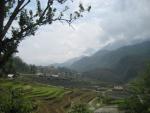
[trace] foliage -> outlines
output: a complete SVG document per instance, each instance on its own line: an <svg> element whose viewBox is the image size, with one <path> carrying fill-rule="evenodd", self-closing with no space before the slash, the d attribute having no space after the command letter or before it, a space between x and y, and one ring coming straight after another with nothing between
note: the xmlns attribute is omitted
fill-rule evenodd
<svg viewBox="0 0 150 113"><path fill-rule="evenodd" d="M41 4L40 0L36 0L36 5L32 4L32 8L29 6L31 2L31 0L0 0L0 15L1 13L0 20L0 68L2 67L15 52L17 52L17 48L19 44L24 38L28 36L35 35L35 33L40 26L48 24L51 24L56 21L65 22L66 22L70 25L73 21L83 16L83 12L86 11L90 11L91 7L88 7L86 10L81 3L80 5L79 3L79 10L69 14L70 15L65 15L69 8L70 7L65 5L65 2L69 1L67 0L47 0L46 7L44 3ZM58 4L62 5L64 8L61 10L56 10L59 9Z"/></svg>
<svg viewBox="0 0 150 113"><path fill-rule="evenodd" d="M68 66L68 68L75 70L79 72L83 72L83 77L88 79L90 80L106 82L113 83L126 83L131 80L135 78L140 73L145 69L146 65L145 65L150 59L150 41L146 41L141 43L129 46L122 47L112 51L110 49L109 51L105 50L100 50L91 56L87 57L84 57L79 60L74 62L71 66Z"/></svg>
<svg viewBox="0 0 150 113"><path fill-rule="evenodd" d="M106 94L99 94L97 98L98 102L105 105L110 104L112 100L112 98Z"/></svg>
<svg viewBox="0 0 150 113"><path fill-rule="evenodd" d="M6 63L3 67L2 70L1 75L13 74L18 75L20 73L22 73L27 74L25 73L30 74L35 74L37 71L37 67L34 65L29 65L22 61L23 60L18 57L11 57Z"/></svg>
<svg viewBox="0 0 150 113"><path fill-rule="evenodd" d="M131 97L130 97L124 100L126 101L120 106L121 108L126 110L126 113L150 113L150 103L149 105L150 99L150 65L147 70L145 72L141 77L140 79L134 82L131 86L131 95L132 93Z"/></svg>
<svg viewBox="0 0 150 113"><path fill-rule="evenodd" d="M0 113L30 113L37 109L37 106L32 102L28 99L24 97L23 93L22 95L22 90L20 89L9 89L1 88L0 91Z"/></svg>
<svg viewBox="0 0 150 113"><path fill-rule="evenodd" d="M42 84L35 82L31 81L33 82L26 81L26 82L15 80L0 79L0 87L7 89L9 88L14 89L18 89L18 88L22 89L21 91L23 95L24 98L25 96L25 99L30 99L27 101L31 101L30 100L36 104L37 104L38 108L34 113L63 113L69 109L70 109L70 104L83 103L87 103L93 99L96 95L96 93L92 91L88 90L88 91L77 89L71 89L60 87L53 86L44 84ZM0 92L0 95L4 95L5 94ZM85 104L86 108L88 107ZM3 92L2 89L1 91Z"/></svg>
<svg viewBox="0 0 150 113"><path fill-rule="evenodd" d="M70 109L72 110L68 113L90 113L90 112L85 104L77 104L79 105L75 105Z"/></svg>
<svg viewBox="0 0 150 113"><path fill-rule="evenodd" d="M14 67L13 59L11 57L9 60L2 69L0 75L3 76L1 75L11 74L9 73L14 74L16 73L16 71Z"/></svg>

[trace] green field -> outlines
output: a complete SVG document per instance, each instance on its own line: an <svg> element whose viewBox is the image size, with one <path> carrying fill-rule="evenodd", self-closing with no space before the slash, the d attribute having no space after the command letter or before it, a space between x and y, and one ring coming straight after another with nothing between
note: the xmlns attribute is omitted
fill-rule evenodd
<svg viewBox="0 0 150 113"><path fill-rule="evenodd" d="M53 98L58 97L56 98L60 97L59 98L63 96L67 91L66 91L62 88L51 86L41 84L33 83L35 84L31 83L24 83L15 81L5 80L0 80L0 85L1 87L12 88L21 88L27 97L32 98L43 98L47 97L47 99L49 98Z"/></svg>
<svg viewBox="0 0 150 113"><path fill-rule="evenodd" d="M96 93L94 92L89 90L71 89L66 89L62 87L57 87L49 85L36 83L34 82L21 82L21 81L1 79L0 82L0 88L20 89L22 89L23 92L25 97L30 99L38 103L38 108L36 112L37 113L66 113L72 105L73 104L83 103L87 103L91 101L94 97L95 99Z"/></svg>

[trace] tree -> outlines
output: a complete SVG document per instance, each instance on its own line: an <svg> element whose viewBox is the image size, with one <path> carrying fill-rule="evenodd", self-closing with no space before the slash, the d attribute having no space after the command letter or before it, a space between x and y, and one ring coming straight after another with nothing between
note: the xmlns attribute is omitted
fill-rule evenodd
<svg viewBox="0 0 150 113"><path fill-rule="evenodd" d="M0 113L31 113L35 111L36 109L37 111L37 105L27 98L25 97L22 91L22 89L17 89L7 88L9 89L5 88L0 88Z"/></svg>
<svg viewBox="0 0 150 113"><path fill-rule="evenodd" d="M72 110L68 113L90 113L90 112L85 104L77 104L79 105L75 105L70 109Z"/></svg>
<svg viewBox="0 0 150 113"><path fill-rule="evenodd" d="M0 77L1 76L9 74L16 74L15 64L14 63L13 58L10 58L5 65L5 66L2 67L2 72L0 73ZM4 76L4 77L5 77L6 76Z"/></svg>
<svg viewBox="0 0 150 113"><path fill-rule="evenodd" d="M80 5L79 3L79 10L69 14L68 16L65 16L65 12L70 8L68 6L64 6L64 9L61 11L57 10L57 6L59 5L55 6L54 4L59 4L64 5L65 2L69 0L47 0L47 3L44 9L42 6L40 0L36 0L37 5L32 7L37 9L36 11L30 10L27 7L31 1L32 0L0 0L0 70L2 67L13 54L13 53L17 52L17 48L19 44L24 38L28 36L35 35L35 33L40 26L47 24L51 24L56 21L66 22L70 25L73 21L83 16L83 12L86 11L90 11L91 7L89 6L86 10L81 3ZM17 23L17 25L14 25L14 23Z"/></svg>
<svg viewBox="0 0 150 113"><path fill-rule="evenodd" d="M11 74L15 74L15 78L16 77L21 73L28 74L35 74L37 71L37 66L33 65L25 64L27 63L23 62L21 58L17 57L11 57L7 62L5 65L5 66L2 67L2 71L0 73L0 77L6 77L6 75Z"/></svg>
<svg viewBox="0 0 150 113"><path fill-rule="evenodd" d="M148 66L148 67L144 74L138 79L132 83L130 90L131 96L129 98L125 99L124 103L122 103L120 107L125 110L126 110L126 113L150 113L150 103L149 105L150 99L150 66Z"/></svg>

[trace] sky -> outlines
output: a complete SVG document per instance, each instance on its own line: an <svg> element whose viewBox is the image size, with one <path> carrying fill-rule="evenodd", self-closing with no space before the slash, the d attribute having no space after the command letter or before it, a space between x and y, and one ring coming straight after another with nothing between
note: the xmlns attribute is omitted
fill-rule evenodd
<svg viewBox="0 0 150 113"><path fill-rule="evenodd" d="M99 50L104 48L107 49L114 49L124 45L127 45L146 40L150 38L150 6L150 0L74 0L73 4L70 2L68 3L71 8L71 11L76 10L79 3L83 3L85 7L91 4L92 8L90 13L85 14L83 18L81 18L72 24L72 27L65 23L56 22L51 25L47 25L40 28L37 32L35 36L31 36L22 41L19 46L17 55L21 57L26 63L38 65L49 65L55 63L61 63L70 59L86 55L90 55ZM46 0L42 0L42 3L46 3Z"/></svg>

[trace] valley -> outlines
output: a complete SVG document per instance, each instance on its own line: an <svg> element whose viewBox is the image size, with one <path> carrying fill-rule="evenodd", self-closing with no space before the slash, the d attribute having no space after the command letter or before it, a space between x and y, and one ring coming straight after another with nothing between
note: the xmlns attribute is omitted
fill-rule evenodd
<svg viewBox="0 0 150 113"><path fill-rule="evenodd" d="M73 87L58 86L50 85L51 84L49 80L49 85L48 83L44 83L37 81L30 81L28 78L28 81L22 80L19 78L18 78L14 80L2 79L0 81L0 88L2 92L0 94L5 94L5 96L8 92L6 91L9 89L21 89L23 94L25 97L26 98L36 103L37 107L36 113L65 113L69 111L72 105L73 106L79 104L87 104L90 111L95 113L95 110L106 105L112 105L116 104L115 100L116 101L124 98L128 96L127 95L122 97L121 94L125 94L125 92L127 92L122 89L112 88L108 87L102 88L97 87L95 88L91 87L91 88L83 86L80 83L81 87L80 88L75 86ZM118 95L114 94L117 93Z"/></svg>
<svg viewBox="0 0 150 113"><path fill-rule="evenodd" d="M31 101L36 108L35 113L69 113L74 107L79 105L80 107L86 105L86 109L87 109L92 113L124 113L122 109L123 104L127 101L124 100L131 97L133 92L130 88L133 87L132 82L140 77L139 74L143 72L146 68L146 62L148 62L150 53L149 52L149 42L145 42L138 44L134 45L120 48L114 51L99 51L92 56L88 58L83 58L73 61L75 62L68 63L70 67L67 67L67 64L63 64L64 67L61 67L62 65L57 64L57 66L39 66L29 65L23 62L19 57L15 57L11 59L6 66L5 74L12 75L15 76L2 77L0 80L0 91L2 95L11 95L11 90L21 90L21 94L23 94L23 97ZM140 52L133 52L138 48ZM82 71L75 68L76 66L80 69L82 69ZM15 63L12 67L11 62ZM16 73L10 73L14 71Z"/></svg>
<svg viewBox="0 0 150 113"><path fill-rule="evenodd" d="M0 113L150 113L150 20L150 0L0 0Z"/></svg>
<svg viewBox="0 0 150 113"><path fill-rule="evenodd" d="M131 80L132 80L142 73L146 67L150 60L150 41L143 41L145 42L135 44L133 45L124 46L120 48L118 48L114 50L103 50L103 49L98 51L94 54L93 55L81 58L78 60L72 63L72 65L67 67L68 68L79 72L82 73L82 77L85 78L92 80L105 82L122 84L126 83Z"/></svg>
<svg viewBox="0 0 150 113"><path fill-rule="evenodd" d="M95 92L91 90L87 90L71 89L66 88L58 87L53 86L44 84L29 82L21 82L9 80L0 80L0 87L1 91L4 87L6 89L10 87L13 89L22 89L25 97L32 100L33 101L37 104L38 108L36 111L36 113L66 113L67 110L69 110L70 106L74 105L72 104L83 103L87 103L91 101L92 99L96 97L96 92ZM1 93L1 94L5 94L5 92L2 92Z"/></svg>

